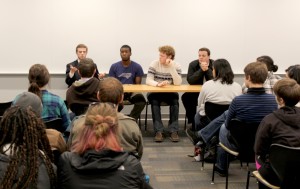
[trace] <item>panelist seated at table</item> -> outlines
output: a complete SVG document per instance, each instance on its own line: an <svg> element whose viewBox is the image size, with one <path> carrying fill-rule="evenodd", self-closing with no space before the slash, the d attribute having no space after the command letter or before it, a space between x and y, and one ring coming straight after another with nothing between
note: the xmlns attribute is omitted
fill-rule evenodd
<svg viewBox="0 0 300 189"><path fill-rule="evenodd" d="M199 49L198 54L198 59L193 61L189 64L187 76L187 82L191 85L202 85L207 81L213 79L213 75L212 70L213 61L210 57L210 50L204 47ZM191 130L195 130L195 122L194 118L196 114L198 98L199 94L200 91L194 92L196 93L188 92L184 93L181 97L183 105L184 105L186 112L186 116L188 120L188 123L192 123Z"/></svg>
<svg viewBox="0 0 300 189"><path fill-rule="evenodd" d="M122 60L111 65L109 72L109 76L113 77L117 79L123 84L141 84L142 78L144 74L143 70L140 64L139 64L135 62L130 59L131 53L131 47L127 45L123 45L120 49L120 53L121 57ZM125 94L124 92L124 101L128 100L131 104L135 104L129 115L131 117L135 119L136 120L138 119L146 104L146 101L144 97L140 92L138 93L130 93L126 92Z"/></svg>
<svg viewBox="0 0 300 189"><path fill-rule="evenodd" d="M65 81L69 88L75 81L77 81L82 78L78 72L78 68L81 61L86 58L86 56L88 52L88 48L86 45L82 44L78 44L76 47L76 50L77 60L74 61L66 65L66 76ZM97 66L95 63L96 69L96 73L95 71L94 77L100 79L104 77L105 75L105 73L99 73L97 67Z"/></svg>
<svg viewBox="0 0 300 189"><path fill-rule="evenodd" d="M175 51L173 47L169 46L163 46L159 48L159 60L153 61L150 65L147 76L146 80L146 84L151 86L162 87L168 85L181 85L182 81L181 72L181 68L179 64L174 61ZM171 134L170 138L172 142L178 142L179 140L178 132L179 128L178 122L179 108L179 101L178 103L179 96L177 92L159 93L147 93L148 100L151 105L151 109L155 134L154 142L163 142L163 137L164 127L161 118L161 111L160 106L162 101L166 103L170 106L170 117L168 126L168 130Z"/></svg>

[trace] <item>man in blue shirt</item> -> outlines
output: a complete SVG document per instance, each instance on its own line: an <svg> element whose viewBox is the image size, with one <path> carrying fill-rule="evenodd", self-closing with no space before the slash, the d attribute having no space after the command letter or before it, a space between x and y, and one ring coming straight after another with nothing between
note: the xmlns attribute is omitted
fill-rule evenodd
<svg viewBox="0 0 300 189"><path fill-rule="evenodd" d="M219 141L223 144L229 148L233 150L237 150L236 145L232 143L228 140L227 136L229 132L227 126L232 119L235 118L243 122L248 123L260 123L263 118L277 109L277 105L276 101L275 96L271 94L267 94L263 85L267 77L268 73L267 67L264 63L258 62L254 62L247 65L244 70L245 76L245 84L248 89L247 93L239 96L235 97L231 103L229 109L222 114L222 115L215 119L197 133L189 132L187 134L188 136L193 142L195 144L199 141L201 147L203 147L205 143L209 143L213 136L219 133ZM218 148L217 155L217 162L215 170L219 175L224 176L226 175L226 168L227 164L226 157L226 152L222 148Z"/></svg>
<svg viewBox="0 0 300 189"><path fill-rule="evenodd" d="M142 78L144 74L143 70L140 64L130 60L131 52L131 47L127 45L123 45L120 49L120 53L121 57L122 60L111 65L109 72L109 76L117 78L122 84L141 84ZM146 101L142 93L124 93L124 100L128 100L130 103L134 104L134 106L129 116L132 117L137 120L138 119L146 104Z"/></svg>

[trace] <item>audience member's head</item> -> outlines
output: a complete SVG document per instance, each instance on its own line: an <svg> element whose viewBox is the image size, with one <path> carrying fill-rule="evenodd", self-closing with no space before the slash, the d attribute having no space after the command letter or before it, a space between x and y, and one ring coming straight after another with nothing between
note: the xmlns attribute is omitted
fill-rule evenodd
<svg viewBox="0 0 300 189"><path fill-rule="evenodd" d="M247 81L248 79L251 83L256 84L263 84L265 81L268 75L268 72L267 67L264 63L258 62L252 62L254 63L249 63L244 69L245 77Z"/></svg>
<svg viewBox="0 0 300 189"><path fill-rule="evenodd" d="M120 144L117 137L118 125L117 110L115 104L109 103L103 103L92 103L89 107L87 111L83 130L76 139L75 139L71 148L73 152L80 154L84 154L88 150L92 149L98 151L105 149L109 149L115 151L122 151Z"/></svg>
<svg viewBox="0 0 300 189"><path fill-rule="evenodd" d="M160 47L159 48L159 52L165 55L166 55L166 59L169 58L173 60L174 60L175 56L175 51L173 47L171 46L162 46Z"/></svg>
<svg viewBox="0 0 300 189"><path fill-rule="evenodd" d="M278 66L273 64L275 63L274 62L272 58L268 56L261 56L257 58L257 62L265 63L267 67L268 71L276 72L278 70Z"/></svg>
<svg viewBox="0 0 300 189"><path fill-rule="evenodd" d="M279 105L282 106L287 106L292 107L296 105L300 100L300 86L295 80L287 78L285 78L276 82L276 83L274 86L274 92L277 98L276 98Z"/></svg>
<svg viewBox="0 0 300 189"><path fill-rule="evenodd" d="M99 91L98 96L99 101L102 102L108 102L113 103L117 105L123 102L123 96L124 92L122 83L117 79L113 77L108 77L100 81Z"/></svg>
<svg viewBox="0 0 300 189"><path fill-rule="evenodd" d="M85 59L82 59L78 67L78 72L82 78L88 78L93 77L96 71L96 66L92 59L88 58L83 58Z"/></svg>
<svg viewBox="0 0 300 189"><path fill-rule="evenodd" d="M224 84L233 84L234 74L232 70L229 62L225 59L218 59L213 62L213 70L214 80L221 80L221 83Z"/></svg>
<svg viewBox="0 0 300 189"><path fill-rule="evenodd" d="M48 84L50 79L50 75L45 65L39 64L34 64L30 69L29 71L28 78L30 85L28 89L28 91L33 93L40 97L41 99L41 92L40 88L44 87Z"/></svg>
<svg viewBox="0 0 300 189"><path fill-rule="evenodd" d="M87 53L88 51L88 47L86 45L82 44L78 44L76 47L76 54L78 58L80 61L80 63L82 59L86 58Z"/></svg>
<svg viewBox="0 0 300 189"><path fill-rule="evenodd" d="M289 78L294 79L299 85L300 83L300 65L292 65L294 66L290 66L285 70L286 72L286 76Z"/></svg>
<svg viewBox="0 0 300 189"><path fill-rule="evenodd" d="M56 174L52 166L51 161L53 157L48 138L47 138L44 124L41 119L39 119L33 111L31 107L26 108L18 106L11 106L3 115L0 126L0 146L1 152L7 154L10 160L3 177L2 177L0 185L6 188L36 188L39 175L39 169L41 162L44 162L50 180L51 188L55 187Z"/></svg>
<svg viewBox="0 0 300 189"><path fill-rule="evenodd" d="M12 105L16 105L25 108L30 106L34 112L35 112L38 117L40 117L42 112L42 108L43 108L41 99L36 95L30 92L24 92L16 96L12 103Z"/></svg>

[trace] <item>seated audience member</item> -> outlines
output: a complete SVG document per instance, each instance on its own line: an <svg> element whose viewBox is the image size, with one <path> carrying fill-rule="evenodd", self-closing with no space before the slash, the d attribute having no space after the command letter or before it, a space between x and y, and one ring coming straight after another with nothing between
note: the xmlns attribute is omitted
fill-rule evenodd
<svg viewBox="0 0 300 189"><path fill-rule="evenodd" d="M137 63L131 60L130 61L131 51L131 47L127 45L123 45L120 50L120 53L122 61L120 61L111 65L109 72L109 76L117 78L122 84L141 84L142 78L144 74L143 70L140 64ZM134 106L129 115L129 116L134 118L136 121L140 116L146 104L146 101L142 93L124 93L124 100L128 100L130 103L134 104Z"/></svg>
<svg viewBox="0 0 300 189"><path fill-rule="evenodd" d="M69 88L75 81L76 81L82 78L78 72L78 67L83 59L85 59L88 51L88 47L86 45L82 44L78 44L76 48L76 50L77 60L74 61L66 65L66 77L65 81ZM97 67L97 66L95 63L96 71L93 76L98 79L102 78L106 75L103 73L99 74Z"/></svg>
<svg viewBox="0 0 300 189"><path fill-rule="evenodd" d="M37 116L39 118L41 117L42 109L43 108L41 100L38 96L30 92L24 92L16 96L12 103L12 105L16 105L22 107L22 108L26 108L30 106L32 109L32 110ZM51 149L53 150L57 150L61 153L62 153L67 150L66 142L65 141L61 133L58 131L54 129L46 129L46 134L50 143Z"/></svg>
<svg viewBox="0 0 300 189"><path fill-rule="evenodd" d="M46 134L43 122L36 116L35 112L33 112L31 107L24 108L19 106L13 106L6 110L2 118L0 125L0 188L32 188L45 189L56 188L56 167L50 162L53 158L52 152Z"/></svg>
<svg viewBox="0 0 300 189"><path fill-rule="evenodd" d="M274 84L274 93L275 93L277 102L280 108L272 113L266 116L262 121L259 126L256 136L255 146L254 147L257 160L257 167L260 174L265 179L270 183L278 186L280 185L279 180L270 165L268 158L270 147L274 143L292 147L300 147L300 108L294 106L300 101L300 87L295 80L291 79L283 79ZM263 188L262 184L259 188Z"/></svg>
<svg viewBox="0 0 300 189"><path fill-rule="evenodd" d="M69 126L70 122L70 117L67 109L63 99L60 97L54 94L50 93L47 89L47 83L48 85L50 79L50 75L46 67L46 66L40 64L36 64L32 66L31 66L28 77L30 85L28 89L28 91L33 93L40 97L42 101L43 107L42 114L41 116L44 121L49 121L57 118L61 118L63 123L62 125L63 129L61 130L64 130Z"/></svg>
<svg viewBox="0 0 300 189"><path fill-rule="evenodd" d="M205 127L191 136L195 144L200 141L200 145L203 150L206 144L215 136L219 134L219 139L224 145L233 150L237 150L237 147L228 141L227 136L229 131L226 127L232 118L236 118L243 122L259 123L265 116L277 109L277 104L274 95L269 94L265 93L265 88L264 90L263 84L267 77L268 73L266 65L262 63L258 62L254 62L247 65L244 70L245 76L245 84L248 89L246 94L241 95L234 98L230 105L228 110L223 113L222 115L215 119L211 122ZM221 176L225 176L226 160L226 152L222 149L218 147L217 156L217 161L216 170Z"/></svg>
<svg viewBox="0 0 300 189"><path fill-rule="evenodd" d="M281 77L277 75L273 74L278 70L278 66L274 64L274 62L272 58L268 56L261 56L257 58L257 62L260 62L266 64L268 71L268 75L266 81L265 81L263 86L268 94L273 94L273 87L276 82L281 79ZM245 93L247 92L247 88L244 83L242 87L243 89L243 93Z"/></svg>
<svg viewBox="0 0 300 189"><path fill-rule="evenodd" d="M237 83L233 81L234 77L234 74L228 61L224 59L219 59L213 62L213 75L214 79L209 81L205 82L202 88L198 98L198 108L197 112L195 116L195 125L197 131L205 127L211 120L206 116L205 109L205 103L210 102L216 104L226 105L230 104L234 97L238 96L238 95L242 94L242 90L241 86Z"/></svg>
<svg viewBox="0 0 300 189"><path fill-rule="evenodd" d="M118 115L118 126L120 130L117 134L120 141L122 147L124 151L130 152L136 155L140 159L142 158L143 150L143 140L141 132L136 122L132 117L126 116L122 113L118 111L117 117ZM100 86L98 96L98 100L101 102L112 103L118 106L123 100L123 92L124 94L122 83L115 78L109 77L100 81ZM74 140L82 131L84 127L85 115L83 115L75 119L72 123L72 128L70 137L67 144L71 145Z"/></svg>
<svg viewBox="0 0 300 189"><path fill-rule="evenodd" d="M204 47L199 49L198 54L198 59L193 61L189 64L187 76L187 80L190 85L203 85L204 82L213 79L212 68L213 61L210 57L210 50ZM181 96L182 102L186 111L186 116L188 120L188 123L192 123L192 125L191 130L195 130L195 122L194 118L196 114L197 106L197 100L199 96L199 93L187 92Z"/></svg>
<svg viewBox="0 0 300 189"><path fill-rule="evenodd" d="M108 103L103 103L99 102L90 105L87 111L83 130L74 140L71 148L71 152L66 152L62 154L58 168L58 178L59 188L64 189L64 188L81 189L88 188L90 189L95 188L99 189L103 188L123 188L134 189L151 188L145 181L144 177L145 175L141 163L135 156L123 151L117 136L118 128L117 108L114 104Z"/></svg>
<svg viewBox="0 0 300 189"><path fill-rule="evenodd" d="M300 65L292 65L294 66L290 66L285 70L286 72L286 77L292 79L294 79L300 86ZM300 107L300 102L299 102L295 105L298 107Z"/></svg>
<svg viewBox="0 0 300 189"><path fill-rule="evenodd" d="M81 60L81 62L78 67L78 73L81 77L79 80L74 82L69 88L66 93L66 97L67 103L71 110L73 112L77 115L82 113L77 113L78 109L78 108L73 106L74 104L78 104L85 105L86 107L92 102L98 101L97 98L97 93L99 90L99 79L93 77L96 71L96 68L94 63L92 59L86 58Z"/></svg>
<svg viewBox="0 0 300 189"><path fill-rule="evenodd" d="M299 85L300 83L300 65L292 65L294 66L290 66L285 70L286 72L286 76L289 78L294 79Z"/></svg>
<svg viewBox="0 0 300 189"><path fill-rule="evenodd" d="M174 48L170 46L163 46L159 48L159 60L153 61L150 65L147 76L146 83L148 85L159 87L162 87L166 85L181 85L182 81L181 72L181 68L178 63L174 62L175 52ZM148 93L147 97L149 102L151 105L151 109L154 129L156 134L154 138L155 142L163 142L163 137L164 127L161 118L161 111L160 107L162 101L166 103L170 106L168 132L172 133L170 138L172 142L178 142L179 140L178 132L179 128L178 122L179 110L179 101L178 103L179 96L177 92L171 93Z"/></svg>

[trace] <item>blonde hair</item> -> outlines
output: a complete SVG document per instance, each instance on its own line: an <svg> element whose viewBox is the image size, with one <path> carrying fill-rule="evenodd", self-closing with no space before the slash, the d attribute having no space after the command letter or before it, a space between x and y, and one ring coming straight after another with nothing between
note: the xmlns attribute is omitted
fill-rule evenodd
<svg viewBox="0 0 300 189"><path fill-rule="evenodd" d="M80 154L84 154L87 150L92 149L98 151L105 149L110 149L114 151L122 151L117 135L118 129L118 122L116 105L109 103L96 103L89 106L87 111L83 130L75 140L71 150Z"/></svg>

